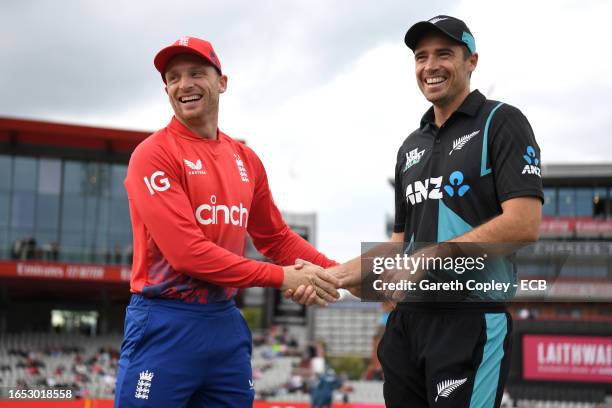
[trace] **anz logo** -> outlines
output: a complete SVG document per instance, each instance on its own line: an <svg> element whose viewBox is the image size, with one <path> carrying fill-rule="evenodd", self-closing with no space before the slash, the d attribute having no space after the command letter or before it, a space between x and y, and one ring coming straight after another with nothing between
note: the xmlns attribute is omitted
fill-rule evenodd
<svg viewBox="0 0 612 408"><path fill-rule="evenodd" d="M449 181L450 185L444 185L444 191L452 198L455 194L455 190L458 197L463 197L471 187L467 184L463 184L464 178L463 173L459 171L455 171L449 176Z"/></svg>
<svg viewBox="0 0 612 408"><path fill-rule="evenodd" d="M541 177L541 170L539 166L540 164L539 160L536 156L535 149L530 145L526 148L526 153L523 158L527 164L523 167L522 174L538 175L536 176Z"/></svg>
<svg viewBox="0 0 612 408"><path fill-rule="evenodd" d="M414 205L429 199L434 199L438 200L443 198L445 192L448 197L462 197L470 190L470 186L464 183L464 174L460 171L453 171L449 178L448 184L443 185L443 177L434 177L421 181L417 181L407 186L406 191L406 199L409 204Z"/></svg>

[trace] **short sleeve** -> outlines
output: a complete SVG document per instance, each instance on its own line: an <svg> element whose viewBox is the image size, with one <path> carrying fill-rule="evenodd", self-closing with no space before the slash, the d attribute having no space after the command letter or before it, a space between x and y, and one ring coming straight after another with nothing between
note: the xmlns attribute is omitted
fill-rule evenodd
<svg viewBox="0 0 612 408"><path fill-rule="evenodd" d="M534 133L526 117L517 109L508 105L502 105L493 118L491 129L490 150L490 159L498 197L500 203L512 198L528 196L537 197L544 201L541 171L540 149L536 141Z"/></svg>
<svg viewBox="0 0 612 408"><path fill-rule="evenodd" d="M402 154L403 150L401 147L398 152L395 169L395 180L394 184L395 196L395 216L393 232L397 233L401 233L405 231L405 227L407 214L407 208L402 182L402 162L403 158Z"/></svg>

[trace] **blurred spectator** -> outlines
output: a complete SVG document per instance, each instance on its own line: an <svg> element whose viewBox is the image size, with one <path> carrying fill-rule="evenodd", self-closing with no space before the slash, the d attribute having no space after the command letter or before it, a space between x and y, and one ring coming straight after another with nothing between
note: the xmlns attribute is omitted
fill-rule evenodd
<svg viewBox="0 0 612 408"><path fill-rule="evenodd" d="M132 264L133 256L133 247L130 243L126 248L125 253L125 258L124 263L130 265Z"/></svg>
<svg viewBox="0 0 612 408"><path fill-rule="evenodd" d="M530 312L529 309L525 308L523 308L519 310L519 318L524 320L529 319L532 317Z"/></svg>
<svg viewBox="0 0 612 408"><path fill-rule="evenodd" d="M122 262L122 252L120 244L116 243L115 245L114 252L114 263L117 264L121 264Z"/></svg>
<svg viewBox="0 0 612 408"><path fill-rule="evenodd" d="M333 391L340 388L342 385L342 381L335 374L333 370L329 369L320 376L318 381L311 391L311 408L331 408L333 399Z"/></svg>
<svg viewBox="0 0 612 408"><path fill-rule="evenodd" d="M34 237L29 237L26 242L26 254L25 259L35 259L36 249L36 245L37 245L36 241Z"/></svg>
<svg viewBox="0 0 612 408"><path fill-rule="evenodd" d="M293 393L299 391L303 391L305 386L305 383L303 377L299 374L294 372L290 377L288 382L287 383L287 390L289 393Z"/></svg>
<svg viewBox="0 0 612 408"><path fill-rule="evenodd" d="M16 239L13 243L13 244L11 248L11 259L17 260L18 259L22 259L22 251L25 246L23 240L19 239Z"/></svg>
<svg viewBox="0 0 612 408"><path fill-rule="evenodd" d="M312 373L316 375L320 375L324 374L325 370L325 346L323 340L318 339L315 344L311 351L313 354L310 365L311 367Z"/></svg>
<svg viewBox="0 0 612 408"><path fill-rule="evenodd" d="M37 243L35 237L27 237L29 238L15 240L11 248L11 258L15 260L30 260L40 258L42 254L41 251L37 250Z"/></svg>
<svg viewBox="0 0 612 408"><path fill-rule="evenodd" d="M51 256L51 260L56 261L58 261L59 257L59 244L55 241L50 244L51 246L51 250L50 254Z"/></svg>

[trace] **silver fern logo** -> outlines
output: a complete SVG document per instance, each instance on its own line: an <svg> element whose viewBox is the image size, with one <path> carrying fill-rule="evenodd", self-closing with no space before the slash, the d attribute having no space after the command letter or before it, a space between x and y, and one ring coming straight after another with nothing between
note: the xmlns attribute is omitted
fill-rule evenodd
<svg viewBox="0 0 612 408"><path fill-rule="evenodd" d="M433 18L429 20L430 23L435 24L441 21L447 20L449 18L445 18L437 17L435 18Z"/></svg>
<svg viewBox="0 0 612 408"><path fill-rule="evenodd" d="M479 134L480 130L478 130L469 134L456 139L453 142L453 147L451 151L449 152L449 156L455 151L461 150L472 138Z"/></svg>
<svg viewBox="0 0 612 408"><path fill-rule="evenodd" d="M433 402L437 402L438 398L442 397L446 398L450 396L451 393L462 385L467 381L467 377L463 379L453 380L446 380L441 382L437 384L437 390L438 394Z"/></svg>

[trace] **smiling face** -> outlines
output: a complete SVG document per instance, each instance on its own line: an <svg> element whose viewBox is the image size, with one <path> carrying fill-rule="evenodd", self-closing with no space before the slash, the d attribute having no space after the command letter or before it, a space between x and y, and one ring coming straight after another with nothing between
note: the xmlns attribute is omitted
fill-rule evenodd
<svg viewBox="0 0 612 408"><path fill-rule="evenodd" d="M227 86L227 77L220 74L209 62L202 58L191 54L180 54L170 60L165 71L166 89L171 104L178 120L185 124L204 122L209 114L218 115L219 103L219 95L225 91Z"/></svg>
<svg viewBox="0 0 612 408"><path fill-rule="evenodd" d="M441 107L451 105L459 99L463 100L469 94L470 76L476 67L478 58L478 54L471 54L466 56L467 48L444 35L436 32L430 32L419 40L415 48L415 64L417 84L426 99L435 105Z"/></svg>

